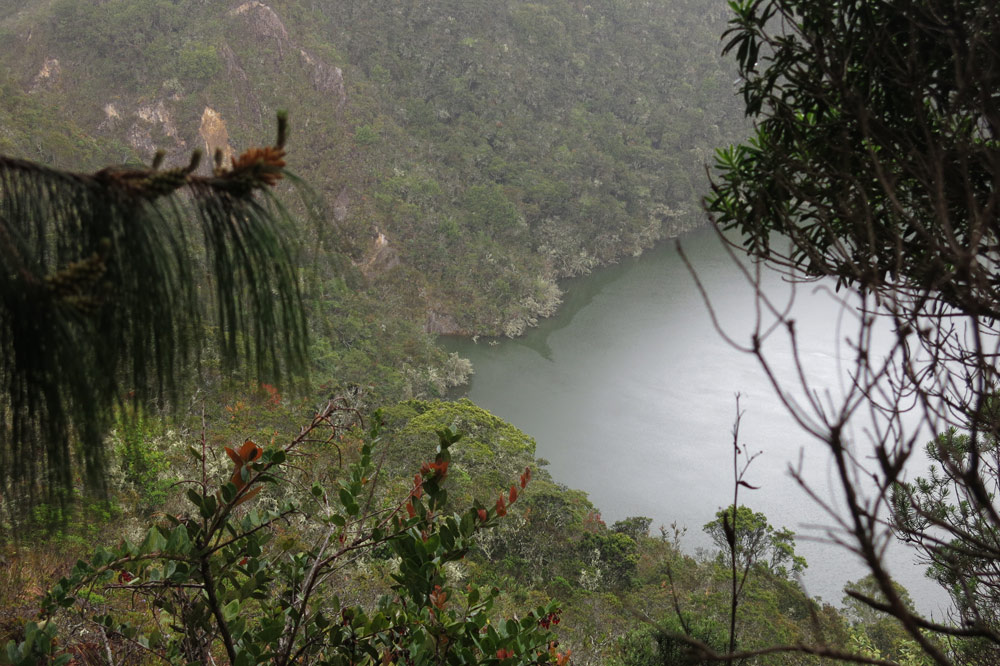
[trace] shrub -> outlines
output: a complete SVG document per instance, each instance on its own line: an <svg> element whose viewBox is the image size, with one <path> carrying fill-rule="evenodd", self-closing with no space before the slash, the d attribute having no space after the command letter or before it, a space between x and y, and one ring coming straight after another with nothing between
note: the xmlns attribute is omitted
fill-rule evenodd
<svg viewBox="0 0 1000 666"><path fill-rule="evenodd" d="M379 467L371 457L381 437L378 414L367 434L346 433L359 441L358 457L343 480L330 489L315 483L306 502L281 504L269 511L253 504L266 484L286 483L287 460L299 444L326 440L331 445L347 432L345 409L332 402L285 447L265 449L248 440L237 449L225 449L235 466L229 479L214 489L204 480L192 482L186 496L192 508L190 515L172 516L149 528L140 544L126 542L115 548L99 548L51 589L42 602L41 621L26 624L23 641L7 643L6 658L14 666L26 666L45 661L66 665L73 658L70 652L59 653L58 627L65 608L97 627L109 652L116 643L137 646L171 664L208 663L225 655L231 665L386 663L566 664L569 654L558 654L548 629L560 611L552 604L520 614L520 619L490 618L498 590L469 585L459 590L449 584L444 565L464 557L477 530L492 527L518 497L514 488L492 508L477 503L460 513L444 513L450 449L462 436L446 428L438 431L439 445L433 461L423 464L406 496L381 506L375 498ZM388 547L398 560L392 590L371 607L340 602L335 584L345 568ZM94 598L113 600L109 611L96 611ZM285 527L293 517L302 525L294 534Z"/></svg>

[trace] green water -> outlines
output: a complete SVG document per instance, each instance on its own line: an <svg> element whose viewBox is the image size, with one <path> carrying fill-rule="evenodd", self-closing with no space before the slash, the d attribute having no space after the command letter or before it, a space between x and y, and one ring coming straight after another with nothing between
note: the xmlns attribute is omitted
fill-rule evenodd
<svg viewBox="0 0 1000 666"><path fill-rule="evenodd" d="M832 521L788 475L789 464L800 466L809 485L825 500L838 504L826 451L792 422L755 358L728 345L712 323L705 302L671 241L642 256L565 283L566 297L559 313L518 339L501 341L448 339L443 344L473 361L475 376L462 394L536 438L537 455L548 460L555 479L586 491L608 522L632 515L652 516L655 525L677 523L689 528L685 542L691 550L710 545L701 529L719 507L732 503L732 431L736 393L741 393L741 443L762 454L751 466L746 479L761 490L743 491L739 501L765 513L773 524L790 527L801 535L822 536ZM849 354L842 342L851 330L852 316L826 287L803 286L793 289L775 273L763 275L764 292L779 305L793 300L792 312L800 338L800 356L809 382L838 394L843 381L839 359ZM699 231L683 237L682 244L702 283L722 328L737 342L748 345L758 315L753 289L712 231ZM844 583L864 576L864 569L849 553L825 543L800 539L797 548L811 564L803 581L811 594L839 603ZM892 554L893 571L931 611L943 598L911 562L912 556L901 548ZM795 366L786 337L779 331L763 345L777 374L794 386Z"/></svg>

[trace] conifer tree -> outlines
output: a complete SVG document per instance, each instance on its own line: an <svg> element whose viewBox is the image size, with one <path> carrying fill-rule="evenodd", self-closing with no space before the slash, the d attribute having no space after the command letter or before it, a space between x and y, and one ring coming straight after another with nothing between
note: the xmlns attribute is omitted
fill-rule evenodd
<svg viewBox="0 0 1000 666"><path fill-rule="evenodd" d="M224 369L246 362L260 377L280 375L301 367L305 356L305 327L292 248L287 232L290 216L273 193L273 186L286 174L283 161L287 118L279 112L277 141L273 146L248 150L226 167L218 153L210 176L196 173L201 153L195 151L187 167L163 169L161 152L148 168L110 167L94 173L74 173L0 155L0 491L7 512L16 516L40 500L62 502L66 491L82 480L91 489L101 490L104 464L102 440L116 406L164 404L176 398L182 376L199 360L211 330Z"/></svg>

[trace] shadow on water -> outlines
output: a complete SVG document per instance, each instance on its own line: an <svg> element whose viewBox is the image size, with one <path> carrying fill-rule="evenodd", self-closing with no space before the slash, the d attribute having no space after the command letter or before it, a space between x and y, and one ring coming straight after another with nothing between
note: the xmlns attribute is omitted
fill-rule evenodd
<svg viewBox="0 0 1000 666"><path fill-rule="evenodd" d="M662 263L666 254L675 254L675 239L667 239L637 257L627 257L612 265L602 267L589 274L561 280L559 285L563 293L562 302L555 316L539 320L537 326L528 329L525 334L515 339L499 338L479 338L475 341L469 338L454 336L439 336L438 341L441 346L466 358L483 354L490 355L489 349L499 346L514 346L530 350L546 361L555 362L554 351L550 341L551 336L571 326L580 312L585 310L608 290L629 277L640 265L656 266ZM475 381L474 375L467 386L454 389L448 397L453 398L464 396L470 392ZM700 236L713 233L707 229L691 232L690 236Z"/></svg>

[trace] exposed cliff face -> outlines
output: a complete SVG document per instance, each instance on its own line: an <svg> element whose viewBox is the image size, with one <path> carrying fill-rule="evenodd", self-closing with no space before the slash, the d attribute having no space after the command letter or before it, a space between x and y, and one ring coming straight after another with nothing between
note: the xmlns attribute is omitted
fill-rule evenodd
<svg viewBox="0 0 1000 666"><path fill-rule="evenodd" d="M230 16L243 16L248 23L254 35L260 39L266 40L271 39L275 40L280 48L288 42L289 38L288 32L284 24L272 8L261 2L254 0L241 4L230 12Z"/></svg>
<svg viewBox="0 0 1000 666"><path fill-rule="evenodd" d="M48 90L58 85L61 79L62 73L60 62L57 58L51 57L45 60L41 68L33 79L28 92L35 93L44 90Z"/></svg>
<svg viewBox="0 0 1000 666"><path fill-rule="evenodd" d="M394 247L390 245L388 238L381 232L376 229L376 235L371 244L365 260L359 266L363 274L370 277L376 274L390 270L400 264L398 253Z"/></svg>
<svg viewBox="0 0 1000 666"><path fill-rule="evenodd" d="M222 164L228 167L235 153L229 142L229 136L226 124L219 113L210 107L205 107L201 119L201 124L199 130L199 135L204 143L206 155L214 159L217 150L222 152Z"/></svg>
<svg viewBox="0 0 1000 666"><path fill-rule="evenodd" d="M168 100L160 99L153 103L141 104L135 109L131 119L132 123L126 133L126 139L141 157L150 157L158 150L164 150L173 155L187 151L188 144L179 134L173 115L168 107ZM169 102L179 101L176 97ZM114 110L114 106L109 104L105 109L109 106Z"/></svg>
<svg viewBox="0 0 1000 666"><path fill-rule="evenodd" d="M337 103L336 105L338 109L343 107L347 99L343 73L340 68L330 66L312 56L304 50L300 49L300 56L305 65L311 70L313 87L318 91L333 95Z"/></svg>

